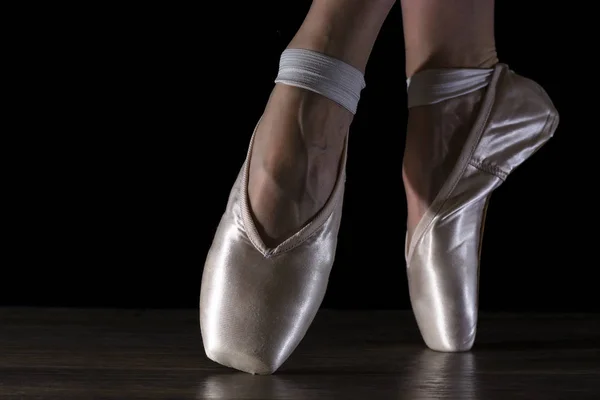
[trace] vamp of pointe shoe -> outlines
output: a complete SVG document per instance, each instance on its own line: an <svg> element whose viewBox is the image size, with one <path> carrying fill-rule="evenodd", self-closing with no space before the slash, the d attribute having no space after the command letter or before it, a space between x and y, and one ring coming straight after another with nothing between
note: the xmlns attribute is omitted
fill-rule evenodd
<svg viewBox="0 0 600 400"><path fill-rule="evenodd" d="M470 351L474 343L477 329L480 256L486 210L492 192L502 184L512 172L550 139L557 128L559 116L547 94L538 84L513 72L503 63L488 70L481 69L431 70L422 72L410 78L408 93L409 107L431 106L438 107L442 113L456 101L469 101L478 103L473 116L474 122L457 156L453 167L411 234L407 239L405 253L411 303L422 336L429 349L446 352Z"/></svg>

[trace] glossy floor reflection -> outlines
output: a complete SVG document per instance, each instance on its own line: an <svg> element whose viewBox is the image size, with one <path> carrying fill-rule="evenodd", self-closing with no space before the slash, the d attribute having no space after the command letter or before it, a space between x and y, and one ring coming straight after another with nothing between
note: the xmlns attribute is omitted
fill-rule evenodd
<svg viewBox="0 0 600 400"><path fill-rule="evenodd" d="M227 369L208 360L203 353L195 311L135 311L40 309L0 309L0 399L261 399L344 399L486 399L600 399L600 316L485 315L481 317L477 346L471 352L454 354L437 353L424 348L411 314L403 312L320 312L308 335L285 365L274 376L254 376Z"/></svg>
<svg viewBox="0 0 600 400"><path fill-rule="evenodd" d="M412 399L483 399L477 392L477 381L473 354L444 354L423 350L415 352L412 358L407 358L404 374L388 374L367 373L318 375L306 374L283 374L271 376L255 376L239 373L233 373L208 376L200 384L196 399Z"/></svg>

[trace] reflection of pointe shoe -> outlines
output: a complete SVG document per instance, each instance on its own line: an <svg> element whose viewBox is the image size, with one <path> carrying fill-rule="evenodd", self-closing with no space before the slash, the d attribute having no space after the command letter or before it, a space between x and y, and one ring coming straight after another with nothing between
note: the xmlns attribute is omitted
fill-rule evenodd
<svg viewBox="0 0 600 400"><path fill-rule="evenodd" d="M275 248L268 248L261 239L254 224L248 199L247 188L252 141L244 165L231 191L226 210L220 222L206 261L203 274L200 301L200 324L206 355L217 363L253 374L270 374L276 371L290 355L304 337L324 298L335 254L343 200L348 139L346 138L334 189L324 207L300 230ZM350 66L320 54L303 50L286 50L283 55L277 82L312 90L340 104L354 113L360 91L364 85L362 74Z"/></svg>
<svg viewBox="0 0 600 400"><path fill-rule="evenodd" d="M423 339L431 349L441 351L467 351L472 347L476 334L478 307L479 264L485 214L490 195L506 178L515 169L551 138L558 124L558 113L544 90L534 82L516 74L502 63L486 74L479 70L424 71L430 75L414 76L409 87L409 98L413 89L416 105L431 104L482 88L487 85L475 122L454 168L416 227L406 248L407 269L411 302Z"/></svg>
<svg viewBox="0 0 600 400"><path fill-rule="evenodd" d="M214 375L206 377L199 385L196 398L199 400L225 400L242 398L255 399L277 399L291 396L294 392L295 387L285 380L280 379L278 376L253 376L246 374L238 373L236 374L226 374Z"/></svg>
<svg viewBox="0 0 600 400"><path fill-rule="evenodd" d="M480 398L477 388L475 357L473 353L441 353L427 349L418 355L415 363L411 365L410 372L402 386L402 392L409 399L476 399Z"/></svg>

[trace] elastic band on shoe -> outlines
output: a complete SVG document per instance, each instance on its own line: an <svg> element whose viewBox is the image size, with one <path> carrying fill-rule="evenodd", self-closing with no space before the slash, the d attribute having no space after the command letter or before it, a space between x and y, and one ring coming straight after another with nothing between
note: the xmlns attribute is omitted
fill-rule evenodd
<svg viewBox="0 0 600 400"><path fill-rule="evenodd" d="M278 75L274 83L281 83L306 89L319 94L337 103L354 114L356 113L361 91L366 86L363 74L359 70L344 62L315 51L303 49L286 49L281 55Z"/></svg>
<svg viewBox="0 0 600 400"><path fill-rule="evenodd" d="M424 105L432 104L470 93L485 87L490 83L494 69L435 69L422 71L407 79L408 103L408 108Z"/></svg>

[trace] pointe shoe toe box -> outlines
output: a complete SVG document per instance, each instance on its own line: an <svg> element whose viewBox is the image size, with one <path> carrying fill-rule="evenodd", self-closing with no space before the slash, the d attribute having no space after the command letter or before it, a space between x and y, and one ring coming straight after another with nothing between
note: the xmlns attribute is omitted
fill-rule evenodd
<svg viewBox="0 0 600 400"><path fill-rule="evenodd" d="M327 268L314 268L315 263L311 262L311 269L298 257L290 261L292 253L273 259L250 254L245 257L239 255L239 248L247 246L240 245L229 257L210 257L205 267L201 293L200 316L201 328L205 350L208 357L217 363L254 374L270 374L276 371L301 341L313 319L321 303L327 287L329 272Z"/></svg>

